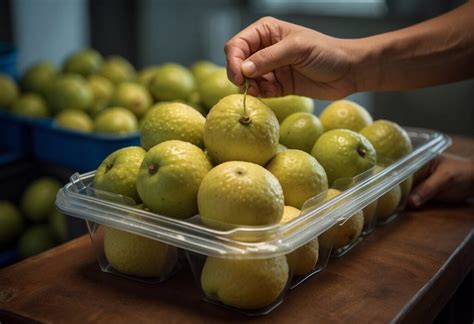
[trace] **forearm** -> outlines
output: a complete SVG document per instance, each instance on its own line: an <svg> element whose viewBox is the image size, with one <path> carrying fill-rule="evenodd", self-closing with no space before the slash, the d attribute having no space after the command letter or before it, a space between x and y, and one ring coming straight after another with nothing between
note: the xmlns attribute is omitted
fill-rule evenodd
<svg viewBox="0 0 474 324"><path fill-rule="evenodd" d="M462 80L474 77L474 0L469 2L446 14L416 25L396 31L356 40L347 40L348 49L354 56L354 67L352 72L357 91L383 91L413 89Z"/></svg>

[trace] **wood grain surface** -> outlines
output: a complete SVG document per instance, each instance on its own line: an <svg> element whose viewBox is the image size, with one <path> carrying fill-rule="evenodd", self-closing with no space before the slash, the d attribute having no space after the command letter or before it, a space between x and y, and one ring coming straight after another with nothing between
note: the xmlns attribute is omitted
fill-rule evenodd
<svg viewBox="0 0 474 324"><path fill-rule="evenodd" d="M431 204L420 210L406 211L390 224L380 227L341 259L331 259L326 270L315 276L288 293L282 304L269 315L257 317L249 317L208 303L202 300L189 268L184 268L168 281L160 284L148 284L127 280L117 276L101 272L97 264L88 236L84 236L61 246L11 266L0 271L0 323L20 323L33 321L59 323L81 323L90 322L131 323L154 322L179 323L203 323L231 321L316 323L335 322L347 323L370 322L429 322L433 320L452 295L465 276L474 268L474 204L455 205ZM474 140L464 139L459 142L456 137L456 142L462 153L473 149Z"/></svg>

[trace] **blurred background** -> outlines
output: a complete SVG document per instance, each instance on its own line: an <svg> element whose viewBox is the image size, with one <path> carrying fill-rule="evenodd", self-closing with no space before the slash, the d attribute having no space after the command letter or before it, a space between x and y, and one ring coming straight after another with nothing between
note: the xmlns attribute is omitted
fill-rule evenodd
<svg viewBox="0 0 474 324"><path fill-rule="evenodd" d="M220 64L225 64L223 46L227 39L258 18L269 15L311 28L336 37L355 38L381 33L411 25L450 10L464 2L460 0L301 0L287 1L275 0L102 0L0 0L0 41L12 42L18 49L17 66L20 74L30 65L40 59L47 58L58 65L71 53L81 48L92 47L98 50L104 55L119 54L131 61L136 68L172 61L187 65L199 59L208 59ZM367 107L376 118L389 118L403 125L430 128L453 134L474 135L474 79L447 85L412 91L380 93L362 93L352 96L354 100ZM328 102L316 101L317 114Z"/></svg>

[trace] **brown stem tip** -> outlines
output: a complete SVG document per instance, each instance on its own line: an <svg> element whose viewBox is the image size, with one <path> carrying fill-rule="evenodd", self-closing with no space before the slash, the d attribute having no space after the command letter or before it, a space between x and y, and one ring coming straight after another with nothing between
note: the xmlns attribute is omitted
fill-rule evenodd
<svg viewBox="0 0 474 324"><path fill-rule="evenodd" d="M247 125L251 123L251 120L249 116L242 116L239 120L240 123L244 125Z"/></svg>
<svg viewBox="0 0 474 324"><path fill-rule="evenodd" d="M158 170L158 166L155 164L153 164L148 167L148 171L150 175L154 175Z"/></svg>

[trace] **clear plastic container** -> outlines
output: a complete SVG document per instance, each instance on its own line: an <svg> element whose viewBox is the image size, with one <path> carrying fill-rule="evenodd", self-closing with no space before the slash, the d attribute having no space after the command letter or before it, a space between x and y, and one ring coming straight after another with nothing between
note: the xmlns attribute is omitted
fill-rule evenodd
<svg viewBox="0 0 474 324"><path fill-rule="evenodd" d="M94 172L74 175L71 180L58 194L56 204L59 210L66 214L87 220L93 243L100 251L101 247L96 240L100 224L162 242L185 251L196 279L196 283L201 287L201 276L207 257L232 260L259 260L275 258L287 255L317 238L327 235L332 227L343 224L353 215L363 209L396 186L449 146L451 142L449 137L434 131L415 128L406 128L414 147L413 152L377 173L368 172L353 179L342 179L339 185L342 192L330 200L324 201L325 193L308 200L303 207L300 215L287 223L264 226L242 226L224 230L211 229L201 225L198 215L186 220L173 219L135 208L133 200L119 195L96 191L92 185ZM310 273L304 276L292 276L291 270L284 288L279 296L270 304L258 309L241 310L245 313L251 315L268 313L282 301L286 290L291 287L295 287L312 275L324 269L332 248L333 239L328 237L322 249L320 243L320 253L318 261ZM337 253L341 255L348 251L364 237L360 236ZM373 229L373 220L364 225L366 235ZM111 270L105 262L100 267L105 271ZM221 305L211 297L204 299ZM99 263L104 261L99 254Z"/></svg>
<svg viewBox="0 0 474 324"><path fill-rule="evenodd" d="M283 278L280 277L282 272L273 272L269 269L266 269L267 259L234 259L224 258L220 259L191 251L185 251L197 286L201 292L202 299L212 304L251 316L268 314L280 305L283 301L284 297L289 289L293 288L294 280L293 282L294 274L290 267ZM286 264L287 262L285 257L280 255L268 258L268 260L278 260ZM220 298L225 301L219 300L213 290L216 289L216 282L226 282L218 288ZM272 275L281 279L276 286ZM206 266L209 259L214 259ZM261 306L256 303L263 303ZM255 266L249 266L250 263Z"/></svg>
<svg viewBox="0 0 474 324"><path fill-rule="evenodd" d="M33 150L33 137L32 130L35 125L43 124L47 124L51 122L51 118L31 118L22 116L0 109L0 166L23 159L32 154Z"/></svg>
<svg viewBox="0 0 474 324"><path fill-rule="evenodd" d="M179 249L173 246L162 243L161 242L116 229L90 221L86 221L94 250L100 267L102 271L143 282L152 283L159 283L169 278L181 267L182 263L179 259ZM141 268L138 272L136 268L123 264L123 258L135 261L131 263ZM114 246L118 239L122 243L118 246ZM112 235L117 239L113 241Z"/></svg>

